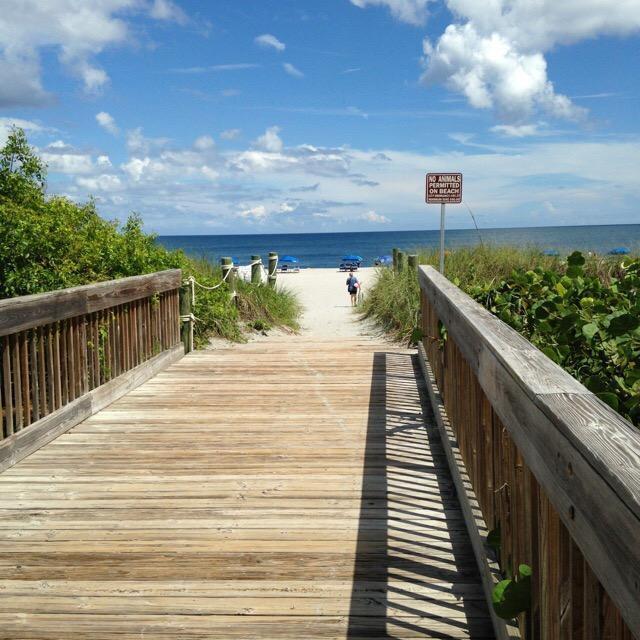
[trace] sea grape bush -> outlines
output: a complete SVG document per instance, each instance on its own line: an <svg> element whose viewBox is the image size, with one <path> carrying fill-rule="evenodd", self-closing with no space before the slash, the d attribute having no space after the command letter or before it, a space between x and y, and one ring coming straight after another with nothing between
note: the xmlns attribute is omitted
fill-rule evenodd
<svg viewBox="0 0 640 640"><path fill-rule="evenodd" d="M521 333L553 360L559 364L608 404L636 425L640 424L640 260L632 260L621 265L615 277L605 284L597 276L584 273L585 257L578 251L568 257L565 272L540 268L514 271L511 276L498 281L464 287L469 294L508 324Z"/></svg>

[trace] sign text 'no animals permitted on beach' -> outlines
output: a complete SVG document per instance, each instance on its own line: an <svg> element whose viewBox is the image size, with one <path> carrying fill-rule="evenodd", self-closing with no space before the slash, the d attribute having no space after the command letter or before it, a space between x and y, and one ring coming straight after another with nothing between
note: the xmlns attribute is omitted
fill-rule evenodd
<svg viewBox="0 0 640 640"><path fill-rule="evenodd" d="M427 204L458 204L462 202L462 173L428 173L426 177L426 195L425 199Z"/></svg>

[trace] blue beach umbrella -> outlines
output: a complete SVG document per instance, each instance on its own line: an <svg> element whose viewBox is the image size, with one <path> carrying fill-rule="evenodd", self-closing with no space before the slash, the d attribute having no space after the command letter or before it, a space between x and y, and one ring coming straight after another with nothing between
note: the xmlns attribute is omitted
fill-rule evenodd
<svg viewBox="0 0 640 640"><path fill-rule="evenodd" d="M290 263L294 264L299 262L298 258L288 255L284 255L286 256L283 256L278 260L282 263Z"/></svg>
<svg viewBox="0 0 640 640"><path fill-rule="evenodd" d="M232 259L233 264L235 265L239 265L240 261L239 257L235 256L233 256Z"/></svg>
<svg viewBox="0 0 640 640"><path fill-rule="evenodd" d="M625 247L618 247L609 251L609 255L626 255L630 253L629 249Z"/></svg>
<svg viewBox="0 0 640 640"><path fill-rule="evenodd" d="M391 264L393 260L391 255L384 255L383 256L379 256L376 261L378 264L383 265L387 265Z"/></svg>
<svg viewBox="0 0 640 640"><path fill-rule="evenodd" d="M343 261L358 262L362 262L363 258L361 256L353 254L348 254L350 255L343 256L342 259Z"/></svg>

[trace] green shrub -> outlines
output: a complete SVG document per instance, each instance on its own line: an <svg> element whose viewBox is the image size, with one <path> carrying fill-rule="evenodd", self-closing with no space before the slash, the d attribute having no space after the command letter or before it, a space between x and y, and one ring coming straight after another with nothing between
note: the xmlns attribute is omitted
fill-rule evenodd
<svg viewBox="0 0 640 640"><path fill-rule="evenodd" d="M640 421L640 260L581 255L578 251L565 259L543 256L535 250L504 247L478 247L455 250L447 255L446 276L508 324L526 336L529 340L606 402L637 425ZM399 340L412 343L418 322L419 304L419 287L415 272L407 270L396 274L390 269L381 269L364 303L364 314ZM437 264L437 251L421 254L420 264Z"/></svg>
<svg viewBox="0 0 640 640"><path fill-rule="evenodd" d="M222 279L221 269L201 260L190 259L181 251L169 251L157 243L156 236L144 233L140 216L131 215L123 226L100 218L93 201L79 205L66 198L45 196L46 168L28 144L23 131L14 128L0 154L0 298L19 296L179 267L186 278L192 275L205 286L214 286ZM299 308L292 294L246 284L242 284L239 309L232 302L228 285L224 284L213 291L198 289L193 313L199 319L195 326L195 338L197 346L204 346L213 335L236 341L242 340L241 322L256 319L295 328Z"/></svg>

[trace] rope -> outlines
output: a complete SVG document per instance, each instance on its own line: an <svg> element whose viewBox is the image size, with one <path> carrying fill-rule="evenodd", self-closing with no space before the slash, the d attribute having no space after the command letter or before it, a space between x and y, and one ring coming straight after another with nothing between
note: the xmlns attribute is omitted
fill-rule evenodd
<svg viewBox="0 0 640 640"><path fill-rule="evenodd" d="M274 270L267 275L270 277L275 276L277 272L277 268L279 260L279 256L276 256L275 264L273 269Z"/></svg>

